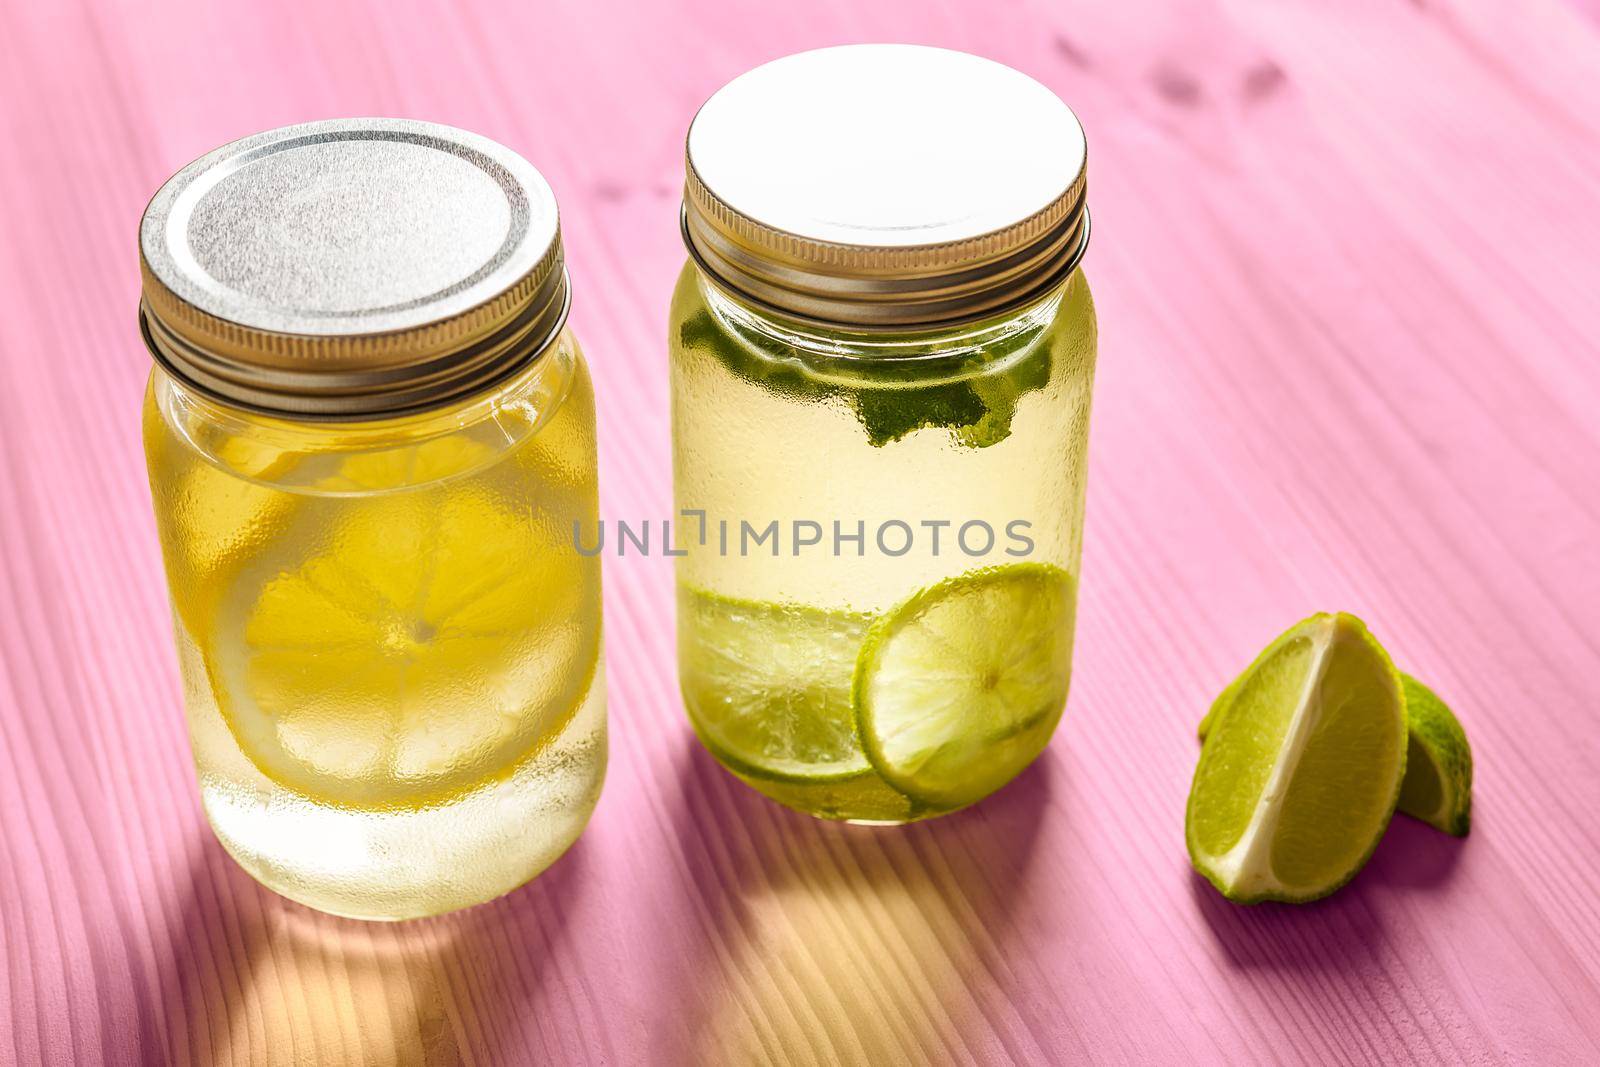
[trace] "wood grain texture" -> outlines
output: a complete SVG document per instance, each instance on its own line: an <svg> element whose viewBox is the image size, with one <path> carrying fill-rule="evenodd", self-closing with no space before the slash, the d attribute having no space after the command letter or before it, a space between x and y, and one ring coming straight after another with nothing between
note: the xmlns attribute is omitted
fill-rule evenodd
<svg viewBox="0 0 1600 1067"><path fill-rule="evenodd" d="M408 1064L1600 1062L1600 232L1600 10L1593 1L1125 2L1018 0L788 4L675 2L215 4L14 1L0 7L0 1064ZM537 883L497 903L433 921L378 927L318 916L256 887L214 844L197 805L136 423L148 363L135 331L137 217L163 177L210 146L269 126L335 115L411 115L473 128L525 152L561 197L576 293L575 324L594 366L602 422L603 512L612 517L664 516L670 507L664 332L668 292L682 256L675 226L683 131L698 102L741 69L806 46L888 38L956 46L1010 62L1060 91L1089 129L1095 238L1087 263L1103 323L1075 682L1066 720L1040 764L978 809L898 832L824 826L770 805L721 772L693 742L674 693L668 560L607 559L613 758L605 794L587 836ZM1229 907L1188 871L1181 835L1197 718L1229 675L1294 618L1338 607L1364 616L1400 660L1457 706L1479 757L1474 835L1463 844L1400 818L1355 884L1316 907Z"/></svg>

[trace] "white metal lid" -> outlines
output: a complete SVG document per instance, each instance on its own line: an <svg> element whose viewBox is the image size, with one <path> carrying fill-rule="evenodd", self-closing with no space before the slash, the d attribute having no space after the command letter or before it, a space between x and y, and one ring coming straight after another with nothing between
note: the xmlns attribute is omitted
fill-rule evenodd
<svg viewBox="0 0 1600 1067"><path fill-rule="evenodd" d="M715 279L747 297L799 317L859 325L907 325L977 317L1029 298L1065 279L1081 255L1088 228L1084 200L1086 148L1082 127L1067 105L1037 81L997 62L949 50L909 45L857 45L816 50L776 60L736 78L705 103L688 132L684 230L690 249Z"/></svg>

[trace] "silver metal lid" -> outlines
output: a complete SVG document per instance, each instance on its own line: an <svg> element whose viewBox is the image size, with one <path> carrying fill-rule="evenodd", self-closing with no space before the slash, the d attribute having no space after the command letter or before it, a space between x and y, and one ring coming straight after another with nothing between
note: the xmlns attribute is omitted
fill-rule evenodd
<svg viewBox="0 0 1600 1067"><path fill-rule="evenodd" d="M1089 227L1085 200L1086 146L1082 128L1071 110L1046 87L1007 66L963 53L911 45L853 45L797 54L766 64L731 81L704 104L688 131L683 227L689 251L713 280L746 299L795 318L856 327L906 328L982 318L1037 298L1067 280L1085 249Z"/></svg>
<svg viewBox="0 0 1600 1067"><path fill-rule="evenodd" d="M343 419L373 417L442 404L470 394L515 371L549 345L564 324L569 301L555 198L545 179L524 158L486 138L444 125L397 119L344 119L279 128L225 145L186 166L158 190L141 220L142 328L154 356L176 376L228 403L282 414Z"/></svg>

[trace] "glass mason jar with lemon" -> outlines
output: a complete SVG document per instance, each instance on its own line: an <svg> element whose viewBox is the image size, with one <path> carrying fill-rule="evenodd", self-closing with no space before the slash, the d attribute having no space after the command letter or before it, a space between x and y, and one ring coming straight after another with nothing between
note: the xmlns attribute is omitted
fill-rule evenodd
<svg viewBox="0 0 1600 1067"><path fill-rule="evenodd" d="M444 126L400 120L346 120L282 128L221 147L183 169L158 191L141 222L142 331L155 360L144 412L144 437L203 805L220 842L255 878L288 897L343 916L394 919L438 913L495 897L534 877L577 839L599 795L607 755L598 562L574 550L572 524L597 521L594 407L589 374L565 319L569 300L554 198L530 164L492 141Z"/></svg>
<svg viewBox="0 0 1600 1067"><path fill-rule="evenodd" d="M1097 325L1079 263L1088 239L1083 129L1052 92L1015 70L972 56L927 47L866 45L826 49L777 60L737 78L706 102L689 131L682 231L691 257L677 284L670 319L675 485L679 519L678 640L681 690L695 732L721 763L763 794L818 817L897 824L956 810L1002 787L1042 752L1068 697Z"/></svg>

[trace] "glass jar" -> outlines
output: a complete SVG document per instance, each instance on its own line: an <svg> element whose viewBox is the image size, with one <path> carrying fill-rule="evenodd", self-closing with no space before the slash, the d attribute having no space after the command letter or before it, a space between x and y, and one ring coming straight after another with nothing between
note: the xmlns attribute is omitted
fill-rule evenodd
<svg viewBox="0 0 1600 1067"><path fill-rule="evenodd" d="M1069 109L1039 83L996 63L935 48L869 45L826 49L781 59L734 80L703 106L689 132L683 230L690 257L676 288L670 316L675 490L684 555L677 561L679 677L691 723L707 749L746 783L783 804L824 818L895 824L951 811L981 799L1020 773L1047 744L1065 705L1070 674L1096 333L1093 303L1078 265L1088 237L1083 131Z"/></svg>
<svg viewBox="0 0 1600 1067"><path fill-rule="evenodd" d="M607 758L598 561L575 551L572 524L597 522L594 400L585 361L565 322L569 300L555 202L540 174L511 151L467 132L421 122L362 119L289 126L224 146L181 170L154 196L141 225L143 335L155 359L144 411L144 437L203 807L220 842L249 873L281 894L334 914L390 920L438 913L505 894L552 863L580 834L598 797Z"/></svg>

